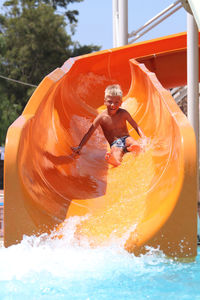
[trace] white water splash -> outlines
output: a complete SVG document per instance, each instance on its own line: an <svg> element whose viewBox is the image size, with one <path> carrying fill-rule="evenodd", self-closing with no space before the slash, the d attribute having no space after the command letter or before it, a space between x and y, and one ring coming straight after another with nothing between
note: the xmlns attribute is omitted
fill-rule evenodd
<svg viewBox="0 0 200 300"><path fill-rule="evenodd" d="M75 236L76 227L80 222L81 218L76 217L68 220L62 230L63 238L59 238L59 232L54 232L50 235L44 234L38 237L34 236L29 237L25 236L20 244L12 246L8 248L0 247L0 299L27 299L31 300L48 299L59 300L64 299L91 300L110 299L131 299L131 297L137 300L150 299L164 299L166 296L171 299L175 299L177 294L185 299L198 299L199 283L199 275L200 263L194 264L183 264L167 259L159 249L153 249L149 248L147 254L136 257L132 254L126 252L120 243L116 242L114 232L111 238L110 246L104 247L91 248L87 240L77 240ZM180 289L179 283L185 287Z"/></svg>

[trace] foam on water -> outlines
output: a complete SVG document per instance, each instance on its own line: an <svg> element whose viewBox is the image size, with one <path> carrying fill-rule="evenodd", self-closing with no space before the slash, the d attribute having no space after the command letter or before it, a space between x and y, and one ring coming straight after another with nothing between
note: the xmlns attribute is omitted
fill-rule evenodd
<svg viewBox="0 0 200 300"><path fill-rule="evenodd" d="M38 237L33 236L28 238L26 235L21 243L8 248L0 247L0 299L54 299L136 299L162 299L166 298L173 299L200 299L199 285L200 281L200 260L198 255L196 262L184 264L166 258L161 251L150 248L148 254L138 257L125 251L120 243L116 243L112 240L111 246L95 248L90 248L87 241L77 241L74 236L75 228L80 219L72 218L66 225L63 232L65 233L64 237L61 239L55 237L57 233L52 233L51 237L45 234Z"/></svg>

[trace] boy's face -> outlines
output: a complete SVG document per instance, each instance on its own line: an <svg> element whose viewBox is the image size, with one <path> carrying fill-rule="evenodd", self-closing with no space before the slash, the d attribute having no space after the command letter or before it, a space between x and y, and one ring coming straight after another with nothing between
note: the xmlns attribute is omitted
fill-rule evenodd
<svg viewBox="0 0 200 300"><path fill-rule="evenodd" d="M107 107L108 112L113 115L117 112L122 103L122 98L119 96L106 96L105 100L104 98L104 103Z"/></svg>

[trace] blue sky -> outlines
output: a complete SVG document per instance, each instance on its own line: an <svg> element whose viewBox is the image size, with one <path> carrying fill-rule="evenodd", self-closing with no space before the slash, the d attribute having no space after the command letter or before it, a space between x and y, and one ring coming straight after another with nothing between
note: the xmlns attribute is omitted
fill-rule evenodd
<svg viewBox="0 0 200 300"><path fill-rule="evenodd" d="M113 46L112 21L112 0L84 0L83 2L70 4L67 8L72 9L77 9L79 12L78 23L75 34L72 39L78 41L82 45L93 44L102 46L101 50L112 48ZM128 15L129 33L139 28L156 15L171 4L177 0L128 0L128 6L129 10ZM147 40L175 33L186 31L187 23L187 15L185 10L182 8L160 24L155 28L138 40L139 41ZM0 8L5 1L6 0L0 0Z"/></svg>
<svg viewBox="0 0 200 300"><path fill-rule="evenodd" d="M112 0L84 0L83 2L70 5L69 8L79 10L79 15L78 20L79 20L73 40L77 40L82 44L89 44L102 45L102 50L114 47L113 46L112 27ZM175 2L175 0L128 0L128 6L129 10L128 15L129 33L137 29L163 10L171 4ZM187 14L183 7L177 12L137 41L147 40L163 36L185 31L187 30Z"/></svg>

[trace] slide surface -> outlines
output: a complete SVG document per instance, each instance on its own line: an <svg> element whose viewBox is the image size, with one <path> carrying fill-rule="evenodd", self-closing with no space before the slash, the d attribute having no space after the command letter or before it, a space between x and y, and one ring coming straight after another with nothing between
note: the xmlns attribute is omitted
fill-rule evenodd
<svg viewBox="0 0 200 300"><path fill-rule="evenodd" d="M8 129L5 154L5 188L4 241L6 246L19 242L25 234L29 235L49 232L58 225L61 229L69 217L80 216L85 217L78 223L76 235L87 239L92 246L105 246L114 241L123 243L125 249L136 254L145 253L145 246L158 247L170 256L185 257L194 257L196 253L197 186L196 177L196 154L195 135L187 119L176 104L167 89L186 84L186 34L172 36L73 58L44 78L29 101L23 113ZM114 168L108 165L104 159L108 146L100 129L96 131L82 151L81 155L74 160L70 146L76 146L97 114L103 109L104 91L108 84L120 83L124 93L123 106L128 110L150 140L145 152L135 156L131 153L125 154L121 166ZM135 132L130 127L130 134L137 139Z"/></svg>

